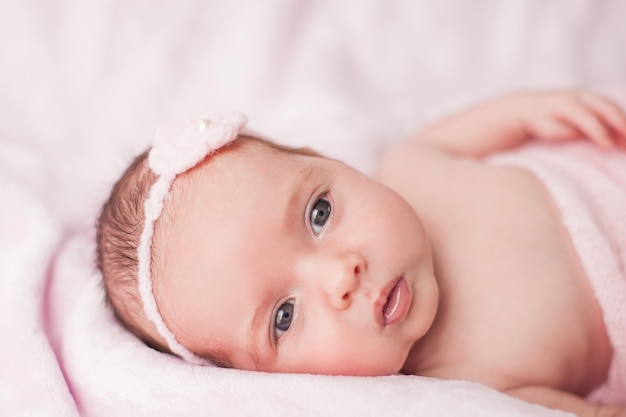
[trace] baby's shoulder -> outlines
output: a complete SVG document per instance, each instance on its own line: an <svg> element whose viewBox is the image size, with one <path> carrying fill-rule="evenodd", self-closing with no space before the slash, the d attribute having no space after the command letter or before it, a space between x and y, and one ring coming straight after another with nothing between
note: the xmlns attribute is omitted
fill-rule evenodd
<svg viewBox="0 0 626 417"><path fill-rule="evenodd" d="M465 165L483 163L480 161L454 155L429 143L417 141L412 141L395 146L387 151L380 159L373 176L381 182L394 188L403 188L414 183L418 179L428 178L432 180L444 181L451 176Z"/></svg>
<svg viewBox="0 0 626 417"><path fill-rule="evenodd" d="M448 197L474 199L477 194L485 196L491 193L496 188L510 189L514 180L508 172L501 172L507 170L489 163L482 159L463 155L457 155L449 152L430 143L414 140L392 148L382 157L374 174L375 179L393 189L414 205L415 209L423 209L419 201L426 202L431 208L436 202L433 198L443 204L449 203Z"/></svg>
<svg viewBox="0 0 626 417"><path fill-rule="evenodd" d="M379 160L375 174L376 177L394 176L401 172L417 168L424 169L444 163L451 163L455 158L445 151L432 144L415 140L413 140L393 147L384 153Z"/></svg>

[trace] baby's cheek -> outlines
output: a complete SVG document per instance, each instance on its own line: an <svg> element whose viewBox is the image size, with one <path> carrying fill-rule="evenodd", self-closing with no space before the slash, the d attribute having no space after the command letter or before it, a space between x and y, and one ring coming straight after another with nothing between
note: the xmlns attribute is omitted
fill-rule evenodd
<svg viewBox="0 0 626 417"><path fill-rule="evenodd" d="M327 316L323 311L314 312L318 320L309 320L306 324L306 332L294 334L294 338L284 345L285 349L280 352L279 361L284 367L282 372L322 374L332 375L373 376L391 375L398 373L403 365L410 349L410 344L400 338L382 334L366 324Z"/></svg>
<svg viewBox="0 0 626 417"><path fill-rule="evenodd" d="M363 376L379 376L397 374L405 361L405 355L392 346L375 346L375 343L365 345L361 343L351 344L330 343L319 347L318 351L309 356L315 360L302 364L309 369L305 372L317 374Z"/></svg>
<svg viewBox="0 0 626 417"><path fill-rule="evenodd" d="M383 376L398 373L404 361L395 355L388 351L374 351L366 349L362 349L348 354L342 355L342 357L335 357L334 368L337 374L361 376Z"/></svg>

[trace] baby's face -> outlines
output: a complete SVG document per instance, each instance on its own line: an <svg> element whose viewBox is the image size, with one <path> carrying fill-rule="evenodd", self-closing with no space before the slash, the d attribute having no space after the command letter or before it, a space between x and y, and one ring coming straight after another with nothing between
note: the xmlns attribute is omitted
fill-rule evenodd
<svg viewBox="0 0 626 417"><path fill-rule="evenodd" d="M400 370L414 342L424 335L432 324L438 305L438 289L434 276L429 243L418 217L409 205L394 192L342 163L317 157L284 154L255 142L247 142L222 151L211 162L190 173L183 203L177 204L176 216L164 260L164 274L156 286L158 304L166 322L181 343L196 353L219 351L225 353L235 368L279 372L356 375L384 375L396 373Z"/></svg>

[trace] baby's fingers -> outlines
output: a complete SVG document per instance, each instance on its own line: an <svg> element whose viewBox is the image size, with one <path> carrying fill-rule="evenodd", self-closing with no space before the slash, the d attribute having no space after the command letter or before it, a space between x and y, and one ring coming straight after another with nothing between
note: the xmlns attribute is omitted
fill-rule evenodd
<svg viewBox="0 0 626 417"><path fill-rule="evenodd" d="M576 99L569 108L566 114L562 115L563 121L569 125L576 128L582 136L604 148L609 148L613 146L615 141L612 136L611 130L604 122L600 115L596 114L596 110L582 99Z"/></svg>
<svg viewBox="0 0 626 417"><path fill-rule="evenodd" d="M585 106L596 115L609 131L611 139L613 143L617 142L622 147L626 148L626 115L622 109L612 101L596 95L582 93L577 97L581 102Z"/></svg>

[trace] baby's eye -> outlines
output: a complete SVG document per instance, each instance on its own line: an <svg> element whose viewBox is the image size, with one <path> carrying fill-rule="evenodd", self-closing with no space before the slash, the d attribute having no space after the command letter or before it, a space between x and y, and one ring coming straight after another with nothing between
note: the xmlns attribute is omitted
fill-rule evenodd
<svg viewBox="0 0 626 417"><path fill-rule="evenodd" d="M294 299L289 299L278 308L274 321L274 335L276 339L280 338L290 327L292 323L293 318L294 306L295 302Z"/></svg>
<svg viewBox="0 0 626 417"><path fill-rule="evenodd" d="M324 198L319 198L316 202L313 207L310 214L310 222L313 232L316 236L320 234L329 218L331 211L331 205L329 201Z"/></svg>

